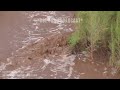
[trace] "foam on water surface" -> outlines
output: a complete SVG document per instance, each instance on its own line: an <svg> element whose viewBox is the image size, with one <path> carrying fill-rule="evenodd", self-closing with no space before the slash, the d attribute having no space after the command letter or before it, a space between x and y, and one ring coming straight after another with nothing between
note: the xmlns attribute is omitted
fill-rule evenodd
<svg viewBox="0 0 120 90"><path fill-rule="evenodd" d="M28 45L42 41L46 37L55 33L59 33L69 31L71 32L72 30L69 25L65 24L63 21L59 21L58 18L72 17L70 15L71 12L55 11L34 11L32 12L28 11L24 12L25 11L21 12L8 12L4 14L9 16L9 14L14 15L12 16L20 14L18 17L17 15L14 21L15 21L15 27L13 23L13 25L13 27L8 27L10 31L9 35L13 37L9 40L9 47L12 49L8 50L11 52L8 54L12 55L10 57L6 57L8 63L7 64L1 63L0 66L0 71L5 70L6 66L10 64L11 64L12 60L11 62L12 57L14 57L15 53L22 49L26 48ZM53 71L57 73L58 71L61 72L68 74L68 76L69 78L72 72L72 67L66 69L66 67L71 66L72 66L73 62L73 58L72 60L70 59L64 61L65 58L66 60L66 56L63 56L63 59L59 60L51 60L47 59L43 60L42 65L41 63L41 68L39 68L35 69L40 71L38 72L44 72L44 70L46 70L49 65L53 65L52 66L48 71ZM28 67L20 67L12 71L8 72L6 78L25 78L29 77L29 76L33 69L34 72L34 68ZM40 23L39 20L40 18L44 18L46 19L48 23ZM45 76L45 74L41 74L41 77L40 74L38 78L44 78ZM26 71L26 68L28 69L27 74L24 74L23 73ZM16 24L16 20L18 22L20 21L20 23L17 23ZM49 21L52 20L51 19L55 21L53 22ZM23 74L22 76L18 76L19 73L20 75ZM56 77L53 74L54 78ZM6 30L8 29L6 28L5 28ZM3 49L2 47L1 50ZM19 20L20 18L21 20ZM16 14L13 14L14 13ZM47 79L47 76L46 77Z"/></svg>

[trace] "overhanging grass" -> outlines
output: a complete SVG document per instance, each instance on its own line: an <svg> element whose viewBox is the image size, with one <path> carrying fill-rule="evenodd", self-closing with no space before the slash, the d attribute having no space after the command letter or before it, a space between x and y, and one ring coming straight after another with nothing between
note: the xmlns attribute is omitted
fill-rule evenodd
<svg viewBox="0 0 120 90"><path fill-rule="evenodd" d="M120 66L119 62L120 64L120 12L118 11L81 11L76 13L76 16L82 19L81 23L76 24L76 30L69 39L69 42L72 47L76 47L74 46L79 42L90 48L91 55L91 59L93 59L93 54L94 50L95 50L99 47L104 47L109 49L110 51L110 61L109 59L110 65L117 66L119 67ZM89 46L87 43L88 41L90 44ZM87 47L82 47L85 48Z"/></svg>

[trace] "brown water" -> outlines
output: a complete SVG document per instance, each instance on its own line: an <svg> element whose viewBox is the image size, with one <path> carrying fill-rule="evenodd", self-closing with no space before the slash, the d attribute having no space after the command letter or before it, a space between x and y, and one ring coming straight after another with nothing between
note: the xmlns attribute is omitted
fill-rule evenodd
<svg viewBox="0 0 120 90"><path fill-rule="evenodd" d="M0 14L0 72L1 78L57 78L62 79L62 78L66 79L71 78L77 79L82 78L117 78L111 73L116 70L109 69L104 63L86 60L87 56L84 54L85 52L78 56L82 58L80 59L76 58L76 55L72 55L68 56L66 52L65 54L64 52L67 47L66 47L62 50L63 52L57 56L53 54L53 55L41 59L40 54L41 56L40 52L45 46L42 48L40 46L43 42L42 40L50 36L53 36L53 39L51 39L45 42L51 42L49 43L48 43L48 47L52 44L53 46L53 43L54 39L61 35L60 38L61 38L67 34L74 31L74 25L69 23L58 22L54 23L50 23L50 18L52 18L55 20L60 17L69 18L73 18L75 12L69 11L53 11L55 12L49 11L44 12L42 11L26 12L20 11L22 12L12 11L8 11L10 12L5 11L1 11ZM39 20L41 18L45 18L47 19L47 23L40 23ZM59 38L55 40L57 41Z"/></svg>
<svg viewBox="0 0 120 90"><path fill-rule="evenodd" d="M66 13L67 12L56 12L57 16L53 14L51 13L53 12L41 12L43 11L39 12L16 12L12 11L14 12L8 11L1 11L0 14L0 21L1 19L0 26L0 42L1 40L0 47L0 58L3 59L6 57L8 57L10 54L12 52L23 46L23 44L27 44L38 39L40 37L45 36L45 35L50 33L51 35L52 31L54 34L60 27L64 27L62 26L61 26L57 24L51 23L46 23L48 24L44 23L42 24L37 21L39 18L48 18L52 16L53 17L62 17L62 14L68 16L69 16L70 12ZM67 26L63 26L65 27ZM64 31L63 29L62 31Z"/></svg>
<svg viewBox="0 0 120 90"><path fill-rule="evenodd" d="M23 36L24 38L24 34L21 33L24 33L22 29L20 28L23 27L25 22L24 18L22 14L22 12L13 12L1 11L0 14L0 60L5 59L10 56L12 52L16 50L20 44L20 39L21 41Z"/></svg>

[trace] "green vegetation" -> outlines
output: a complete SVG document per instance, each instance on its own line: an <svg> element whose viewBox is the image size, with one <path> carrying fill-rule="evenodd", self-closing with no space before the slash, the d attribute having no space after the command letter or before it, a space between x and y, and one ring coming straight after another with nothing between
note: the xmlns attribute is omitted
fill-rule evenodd
<svg viewBox="0 0 120 90"><path fill-rule="evenodd" d="M80 17L82 20L80 24L79 22L76 26L76 31L73 33L69 39L69 42L72 47L76 47L74 46L78 44L76 43L79 43L84 46L87 46L85 47L81 47L81 46L79 47L85 49L88 48L90 49L88 50L90 53L91 59L95 59L93 57L93 52L99 48L101 48L103 47L108 49L108 52L106 53L110 53L109 58L110 58L109 61L110 65L118 67L120 67L120 11L80 11L76 13L76 17ZM91 44L88 44L89 43Z"/></svg>

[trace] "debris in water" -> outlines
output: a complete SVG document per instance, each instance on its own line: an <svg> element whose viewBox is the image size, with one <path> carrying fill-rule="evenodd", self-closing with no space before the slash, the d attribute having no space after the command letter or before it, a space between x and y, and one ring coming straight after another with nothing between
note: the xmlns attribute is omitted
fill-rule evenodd
<svg viewBox="0 0 120 90"><path fill-rule="evenodd" d="M86 55L88 53L86 51L82 51L82 54Z"/></svg>
<svg viewBox="0 0 120 90"><path fill-rule="evenodd" d="M106 71L107 69L105 66L104 70Z"/></svg>
<svg viewBox="0 0 120 90"><path fill-rule="evenodd" d="M99 70L95 69L93 70L97 72Z"/></svg>
<svg viewBox="0 0 120 90"><path fill-rule="evenodd" d="M79 74L84 75L86 73L81 73Z"/></svg>
<svg viewBox="0 0 120 90"><path fill-rule="evenodd" d="M99 66L99 64L95 64L98 66Z"/></svg>
<svg viewBox="0 0 120 90"><path fill-rule="evenodd" d="M84 59L81 61L86 62L86 58L82 58Z"/></svg>
<svg viewBox="0 0 120 90"><path fill-rule="evenodd" d="M69 69L69 74L67 75L69 79L71 77L73 69L71 66Z"/></svg>
<svg viewBox="0 0 120 90"><path fill-rule="evenodd" d="M47 65L51 63L51 61L47 59L45 59L44 62L45 63L43 67L40 69L44 70L46 70L44 69L48 66Z"/></svg>
<svg viewBox="0 0 120 90"><path fill-rule="evenodd" d="M112 68L111 70L111 74L114 76L117 72L117 69L116 68Z"/></svg>
<svg viewBox="0 0 120 90"><path fill-rule="evenodd" d="M106 76L108 72L109 71L104 71L103 74L104 75Z"/></svg>

